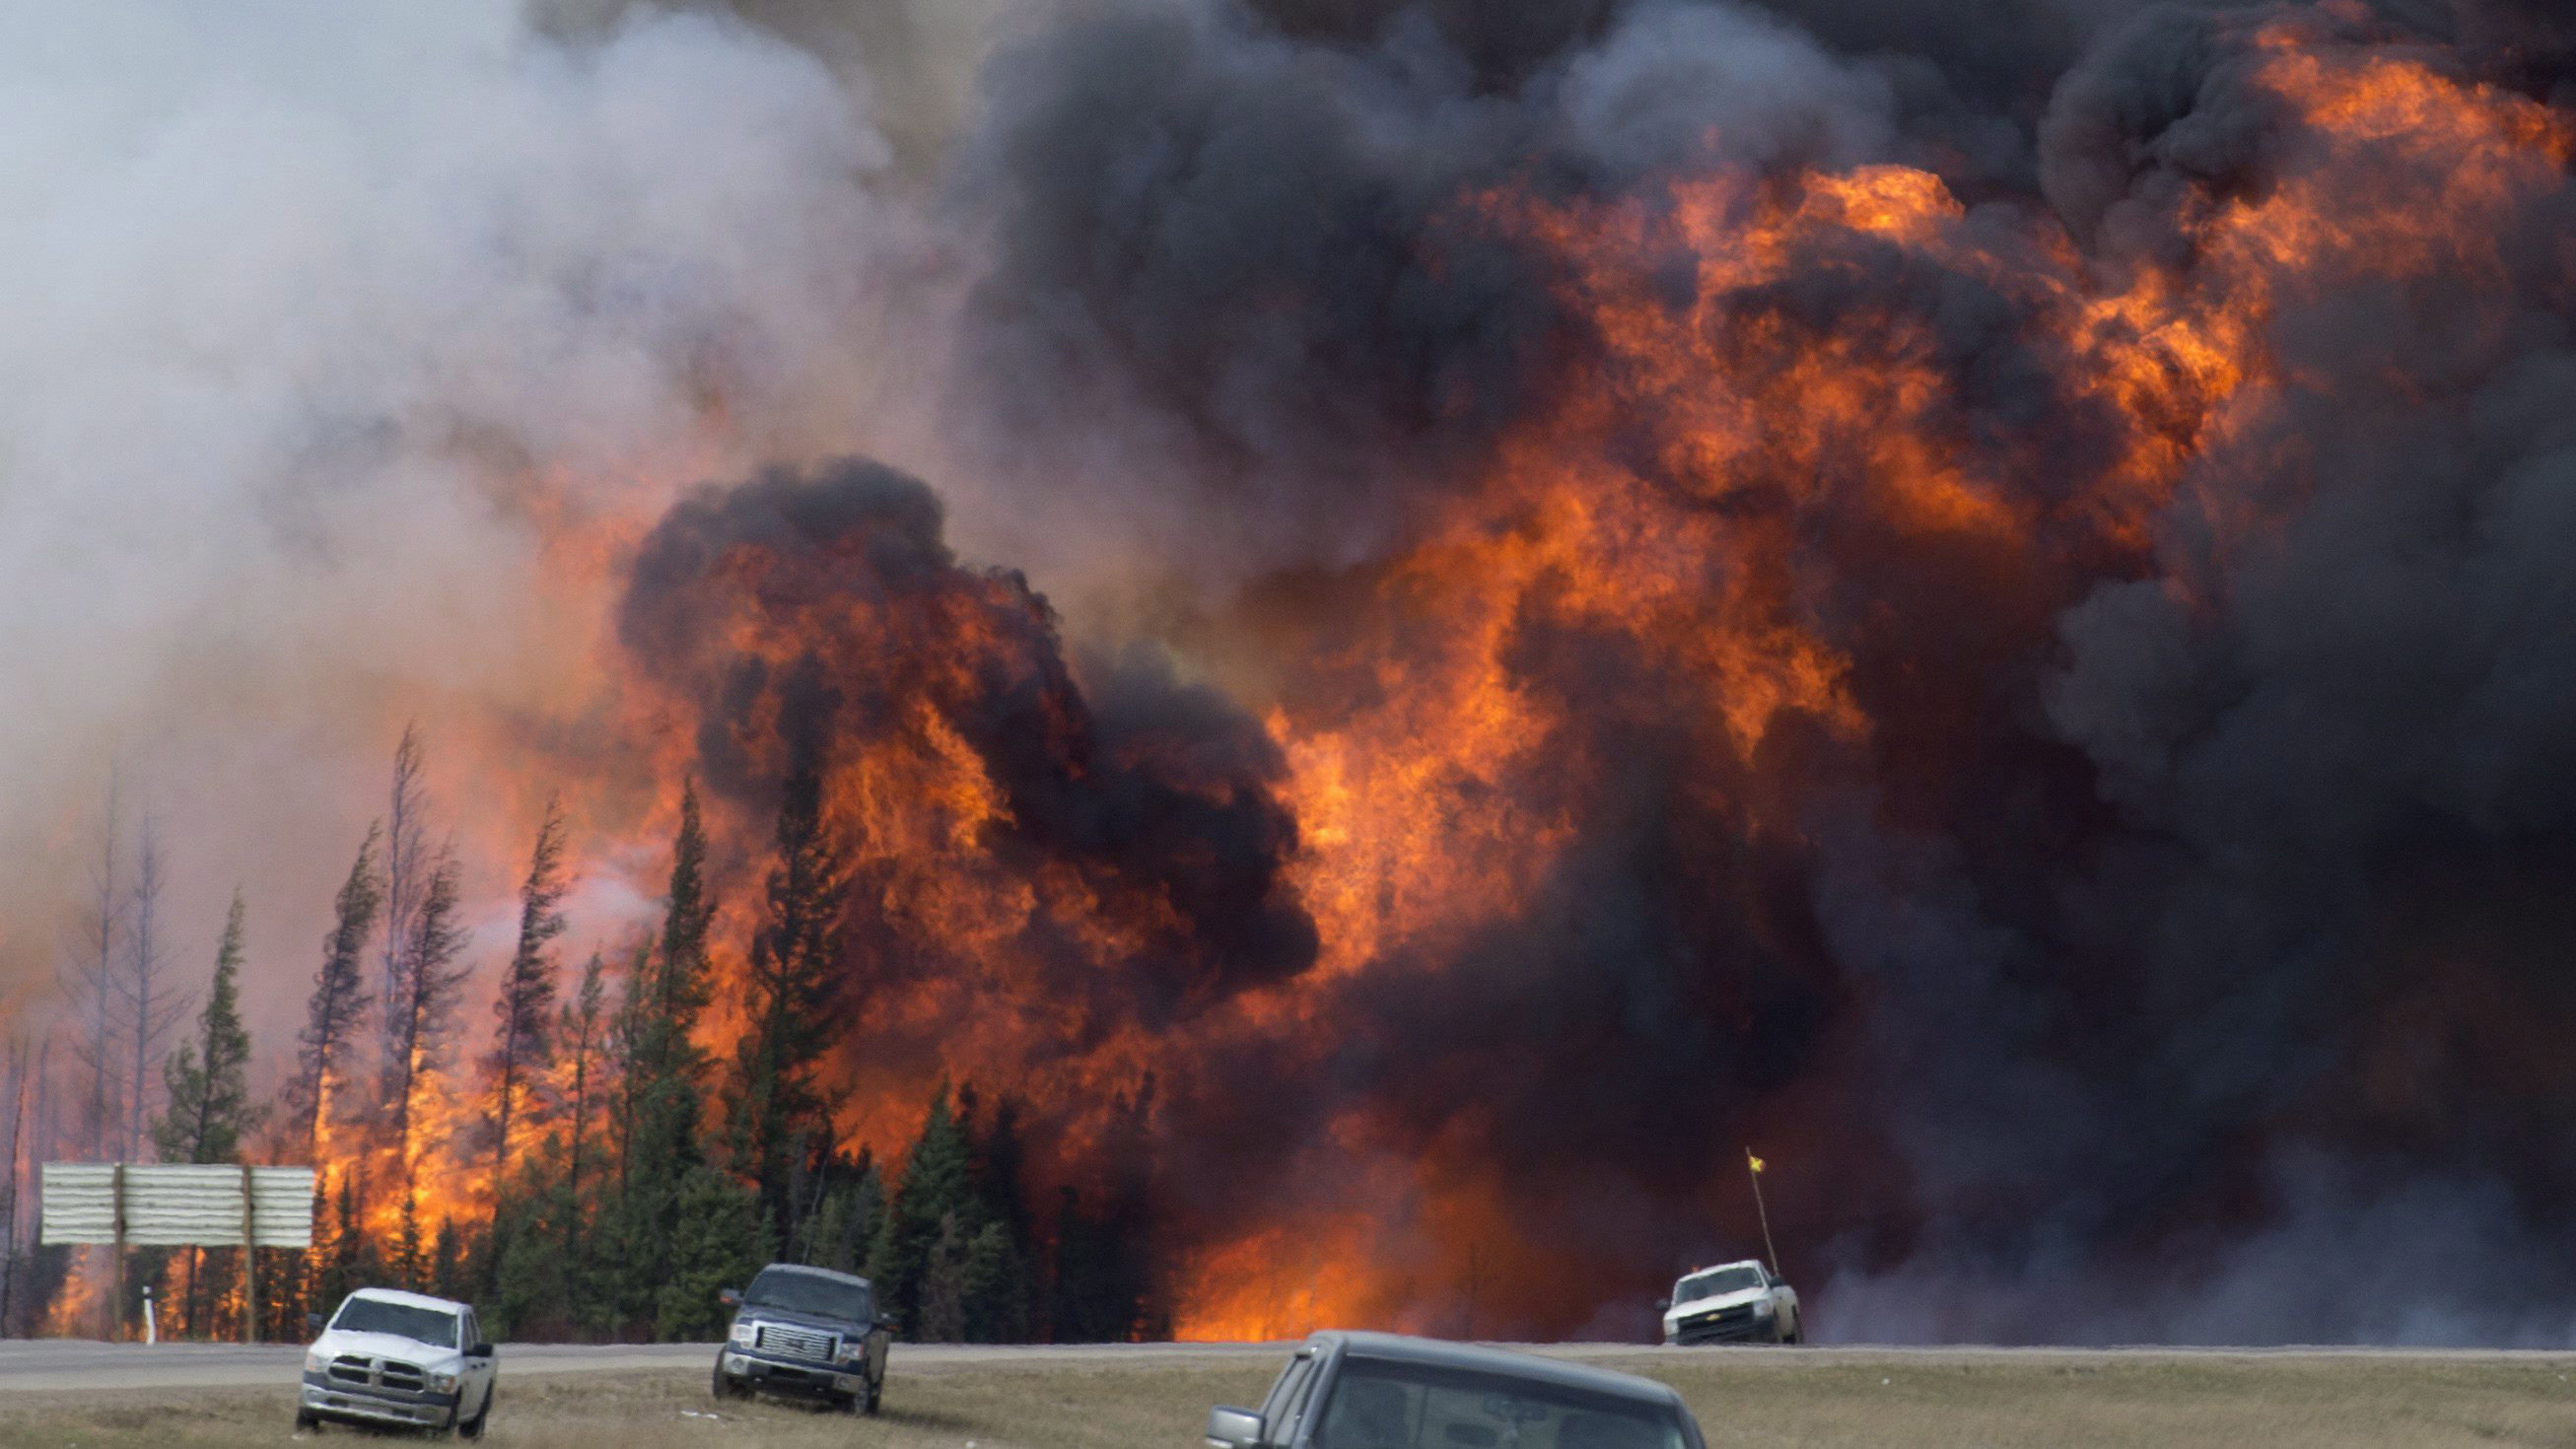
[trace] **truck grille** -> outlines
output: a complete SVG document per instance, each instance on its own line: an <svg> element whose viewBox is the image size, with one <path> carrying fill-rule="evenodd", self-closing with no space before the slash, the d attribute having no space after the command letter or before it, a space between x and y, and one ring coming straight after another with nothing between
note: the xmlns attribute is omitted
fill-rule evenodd
<svg viewBox="0 0 2576 1449"><path fill-rule="evenodd" d="M756 1332L756 1347L761 1350L801 1359L823 1362L831 1362L837 1345L835 1335L779 1325L763 1323Z"/></svg>
<svg viewBox="0 0 2576 1449"><path fill-rule="evenodd" d="M425 1372L420 1365L394 1360L379 1360L361 1355L341 1355L334 1358L326 1370L326 1377L331 1383L366 1388L381 1388L407 1392L421 1392L427 1388Z"/></svg>

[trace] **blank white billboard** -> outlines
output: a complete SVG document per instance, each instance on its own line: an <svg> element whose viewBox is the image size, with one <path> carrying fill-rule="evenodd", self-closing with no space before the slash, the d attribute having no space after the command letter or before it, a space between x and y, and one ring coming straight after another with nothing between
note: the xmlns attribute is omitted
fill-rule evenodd
<svg viewBox="0 0 2576 1449"><path fill-rule="evenodd" d="M236 1165L147 1164L123 1166L124 1241L131 1246L236 1246L244 1241L244 1169ZM41 1168L41 1242L48 1245L116 1242L117 1165L46 1163ZM311 1246L314 1171L311 1167L260 1167L249 1168L251 1223L259 1247L304 1248Z"/></svg>

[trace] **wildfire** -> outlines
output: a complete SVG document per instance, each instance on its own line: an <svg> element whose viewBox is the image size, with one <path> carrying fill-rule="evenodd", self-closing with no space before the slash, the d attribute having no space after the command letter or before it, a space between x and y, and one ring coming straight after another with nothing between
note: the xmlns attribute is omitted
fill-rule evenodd
<svg viewBox="0 0 2576 1449"><path fill-rule="evenodd" d="M1974 797L1987 739L2027 722L2069 608L2108 582L2216 593L2211 557L2262 547L2308 487L2299 395L2344 341L2281 325L2357 288L2389 289L2464 356L2498 344L2514 316L2434 317L2457 286L2576 299L2576 251L2562 241L2546 269L2501 243L2567 187L2576 130L2562 110L2391 44L2335 5L2230 31L2270 112L2192 158L2212 174L2126 195L2094 226L1915 165L1722 167L1595 195L1536 177L1449 197L1446 224L1534 263L1556 309L1535 400L1477 446L1429 463L1400 543L1329 578L1335 602L1268 629L1255 694L1189 648L1085 653L1026 577L955 558L930 489L876 464L827 463L687 496L657 522L564 509L580 480L534 480L516 501L546 544L567 651L536 715L489 725L478 760L537 744L586 814L582 873L649 880L686 779L705 792L722 903L700 1046L721 1063L752 1028L743 997L779 780L811 762L847 877L837 1039L821 1086L844 1144L889 1154L918 1129L934 1083L971 1082L1030 1104L1036 1189L1098 1189L1119 1113L1150 1103L1158 1209L1181 1254L1166 1290L1182 1338L1272 1339L1339 1322L1461 1333L1573 1332L1675 1251L1741 1219L1739 1129L1753 1121L1845 1130L1856 1157L1885 1155L1835 1081L1791 1067L1867 1055L1859 1004L1892 987L1834 963L1819 860L1837 823L1865 817L1910 840L2040 807ZM357 1179L375 1238L482 1220L541 1135L491 1142L478 1074L463 1055L421 1078L407 1144L346 1120L343 1081L320 1084L325 1194ZM1654 1052L1688 1099L1649 1101L1528 1065ZM1873 1160L1848 1231L1878 1245L1866 1207L1904 1191L1902 1168ZM51 1308L50 1331L78 1331L103 1292L86 1265ZM544 787L494 768L496 814L533 819ZM2186 499L2216 536L2174 525ZM571 1092L557 1061L538 1095Z"/></svg>

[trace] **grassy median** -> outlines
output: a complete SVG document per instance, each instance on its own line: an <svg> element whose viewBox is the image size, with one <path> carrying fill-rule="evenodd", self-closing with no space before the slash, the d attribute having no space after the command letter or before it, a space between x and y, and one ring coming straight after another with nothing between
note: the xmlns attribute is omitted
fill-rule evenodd
<svg viewBox="0 0 2576 1449"><path fill-rule="evenodd" d="M2576 1358L2483 1357L2070 1355L1994 1357L1716 1351L1612 1361L1679 1386L1715 1444L1730 1446L1930 1446L1941 1449L2055 1449L2059 1446L2251 1446L2256 1449L2368 1449L2372 1446L2576 1445ZM671 1372L505 1377L488 1442L498 1449L801 1449L805 1446L883 1446L887 1449L1129 1449L1195 1446L1208 1403L1252 1401L1269 1382L1268 1366L1240 1361L960 1365L895 1377L878 1420L780 1405L712 1402L702 1374ZM293 1443L291 1387L241 1389L0 1396L0 1445L75 1449L168 1449ZM330 1429L319 1444L401 1443L400 1438Z"/></svg>

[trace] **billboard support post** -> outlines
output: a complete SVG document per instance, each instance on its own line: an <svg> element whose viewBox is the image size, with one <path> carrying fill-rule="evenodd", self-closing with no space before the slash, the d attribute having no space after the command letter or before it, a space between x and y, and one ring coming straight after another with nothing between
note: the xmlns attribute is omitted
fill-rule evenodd
<svg viewBox="0 0 2576 1449"><path fill-rule="evenodd" d="M247 1345L257 1343L259 1304L256 1246L253 1228L255 1208L251 1167L244 1163L241 1169L242 1219L241 1249L244 1292L242 1315L242 1342Z"/></svg>
<svg viewBox="0 0 2576 1449"><path fill-rule="evenodd" d="M111 1203L114 1236L113 1240L110 1293L107 1312L108 1326L107 1340L113 1342L121 1339L123 1323L122 1316L128 1226L125 1208L126 1167L121 1162L114 1167L112 1176Z"/></svg>

